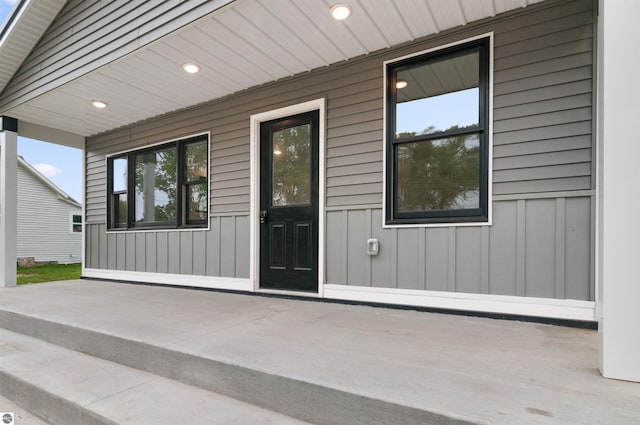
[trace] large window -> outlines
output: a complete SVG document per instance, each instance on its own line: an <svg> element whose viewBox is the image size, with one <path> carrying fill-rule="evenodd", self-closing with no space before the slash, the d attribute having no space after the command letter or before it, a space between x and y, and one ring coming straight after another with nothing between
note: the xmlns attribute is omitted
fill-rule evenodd
<svg viewBox="0 0 640 425"><path fill-rule="evenodd" d="M208 214L208 139L205 135L173 142L108 158L108 225L110 229L138 229L206 227Z"/></svg>
<svg viewBox="0 0 640 425"><path fill-rule="evenodd" d="M386 144L386 224L452 223L459 222L486 222L488 218L488 157L489 45L488 38L387 64Z"/></svg>

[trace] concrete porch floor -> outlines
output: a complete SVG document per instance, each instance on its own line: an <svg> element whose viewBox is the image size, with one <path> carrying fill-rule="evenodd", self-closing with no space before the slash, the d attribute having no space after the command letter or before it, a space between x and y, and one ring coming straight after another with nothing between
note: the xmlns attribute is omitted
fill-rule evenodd
<svg viewBox="0 0 640 425"><path fill-rule="evenodd" d="M0 290L0 327L48 342L210 390L313 423L418 423L420 417L425 423L522 424L638 424L640 420L640 384L603 379L597 369L597 331L538 324L380 308L252 296L209 291L82 280L32 285Z"/></svg>

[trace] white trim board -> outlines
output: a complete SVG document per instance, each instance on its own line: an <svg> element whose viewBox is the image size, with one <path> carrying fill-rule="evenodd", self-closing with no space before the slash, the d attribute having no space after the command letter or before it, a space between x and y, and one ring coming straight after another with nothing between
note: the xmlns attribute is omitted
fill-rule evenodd
<svg viewBox="0 0 640 425"><path fill-rule="evenodd" d="M104 269L82 268L82 277L121 281L125 281L171 285L178 285L188 287L197 287L215 289L244 291L251 292L253 289L253 284L249 279L243 278L220 277L210 276L162 273L140 272Z"/></svg>
<svg viewBox="0 0 640 425"><path fill-rule="evenodd" d="M325 167L326 141L326 98L321 98L306 102L253 115L250 118L250 280L253 284L252 290L259 290L260 255L259 250L260 245L259 236L260 170L259 150L260 136L260 123L307 112L319 110L319 173L318 236L318 297L323 297L325 261L325 198L326 172Z"/></svg>
<svg viewBox="0 0 640 425"><path fill-rule="evenodd" d="M480 294L441 292L403 289L354 286L327 284L324 287L324 297L332 299L412 306L456 310L550 318L585 321L595 321L595 302L575 300L554 299Z"/></svg>

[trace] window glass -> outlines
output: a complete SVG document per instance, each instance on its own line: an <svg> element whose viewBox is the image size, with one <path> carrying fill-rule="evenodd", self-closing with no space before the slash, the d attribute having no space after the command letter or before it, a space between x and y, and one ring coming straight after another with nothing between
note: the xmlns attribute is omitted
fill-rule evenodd
<svg viewBox="0 0 640 425"><path fill-rule="evenodd" d="M387 119L390 124L387 130L386 187L386 222L393 224L479 222L488 220L488 133L489 41L484 39L406 59L387 65Z"/></svg>
<svg viewBox="0 0 640 425"><path fill-rule="evenodd" d="M408 212L459 209L479 208L479 177L480 159L479 140L476 134L443 139L401 144L397 145L397 212Z"/></svg>
<svg viewBox="0 0 640 425"><path fill-rule="evenodd" d="M206 180L207 176L207 171L208 145L206 141L201 141L203 142L190 143L185 146L185 181L199 181Z"/></svg>
<svg viewBox="0 0 640 425"><path fill-rule="evenodd" d="M113 227L127 227L127 195L125 191L125 193L115 194L112 201L113 217Z"/></svg>
<svg viewBox="0 0 640 425"><path fill-rule="evenodd" d="M117 158L112 160L113 174L113 191L116 192L127 191L127 158Z"/></svg>
<svg viewBox="0 0 640 425"><path fill-rule="evenodd" d="M207 216L207 187L206 183L201 183L199 184L192 184L187 186L187 220L190 222L206 220Z"/></svg>
<svg viewBox="0 0 640 425"><path fill-rule="evenodd" d="M422 65L407 67L397 72L396 81L402 84L397 84L396 119L396 138L400 139L463 128L477 127L479 122L479 92L478 51L448 59L439 60Z"/></svg>
<svg viewBox="0 0 640 425"><path fill-rule="evenodd" d="M135 156L135 221L147 223L175 221L177 204L176 199L177 167L176 158L176 149L173 147L156 151L142 153Z"/></svg>
<svg viewBox="0 0 640 425"><path fill-rule="evenodd" d="M207 136L198 136L191 138L133 152L109 159L108 175L110 192L108 196L109 210L109 229L151 229L193 227L206 227L208 218L208 161L209 145Z"/></svg>
<svg viewBox="0 0 640 425"><path fill-rule="evenodd" d="M74 215L76 214L72 215L72 232L82 232L82 216L80 215Z"/></svg>
<svg viewBox="0 0 640 425"><path fill-rule="evenodd" d="M309 205L311 197L311 159L310 155L311 147L310 124L306 124L275 131L272 136L273 159L272 194L272 206Z"/></svg>

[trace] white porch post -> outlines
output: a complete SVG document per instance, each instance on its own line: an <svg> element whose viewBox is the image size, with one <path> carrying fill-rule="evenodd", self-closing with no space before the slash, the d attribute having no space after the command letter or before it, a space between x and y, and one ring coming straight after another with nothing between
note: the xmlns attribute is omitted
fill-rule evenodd
<svg viewBox="0 0 640 425"><path fill-rule="evenodd" d="M640 3L636 0L608 0L599 2L598 38L598 194L596 274L598 293L600 352L600 369L604 377L640 382L640 226L638 222L640 211L640 136L637 125L640 118L640 50L637 43L640 35L637 24L640 19Z"/></svg>
<svg viewBox="0 0 640 425"><path fill-rule="evenodd" d="M16 287L16 261L17 225L17 120L6 116L0 116L0 287Z"/></svg>

